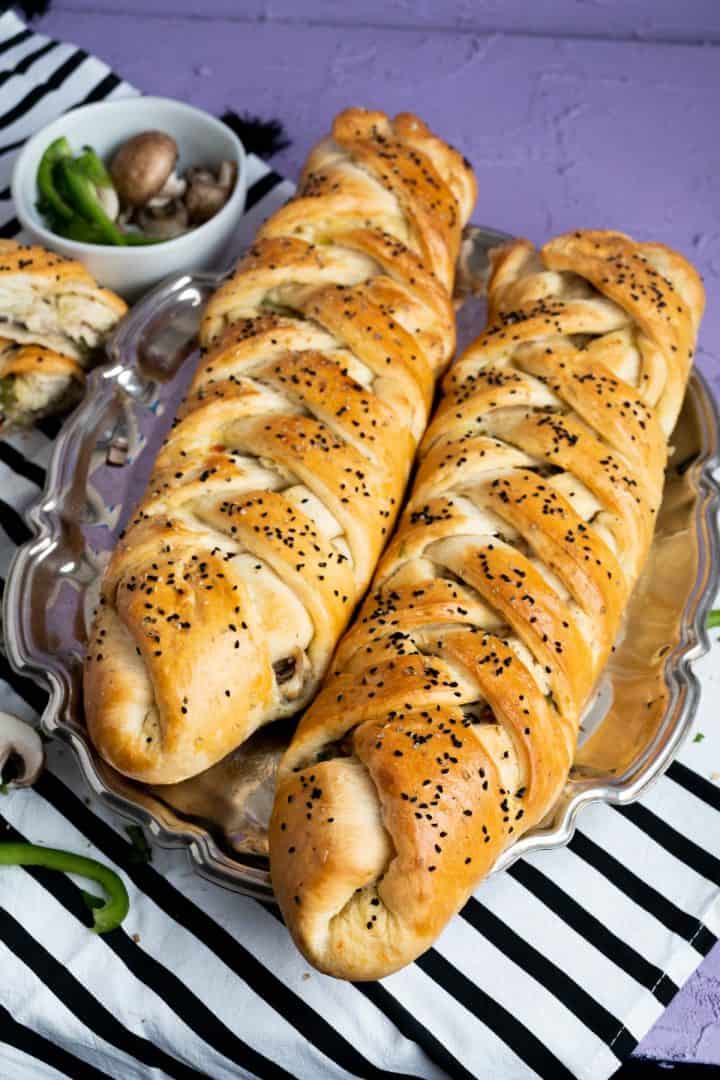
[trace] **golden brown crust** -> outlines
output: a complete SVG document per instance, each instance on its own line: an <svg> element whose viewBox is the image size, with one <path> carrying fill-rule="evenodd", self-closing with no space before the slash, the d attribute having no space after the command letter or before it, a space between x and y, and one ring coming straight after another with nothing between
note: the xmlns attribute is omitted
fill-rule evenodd
<svg viewBox="0 0 720 1080"><path fill-rule="evenodd" d="M84 265L76 260L70 259L36 245L23 245L13 240L0 240L0 285L6 278L21 274L39 284L46 293L61 293L70 286L75 290L91 293L112 309L119 319L126 311L128 306L118 295L107 289L100 287Z"/></svg>
<svg viewBox="0 0 720 1080"><path fill-rule="evenodd" d="M113 292L100 287L82 263L62 256L36 245L26 246L11 240L0 240L0 329L4 337L22 344L40 345L73 359L86 368L96 349L103 344L105 337L127 310L125 302Z"/></svg>
<svg viewBox="0 0 720 1080"><path fill-rule="evenodd" d="M381 978L412 960L431 943L508 845L543 818L560 793L571 765L580 716L616 637L620 620L647 553L661 493L668 440L681 404L703 305L702 284L685 259L660 245L636 243L622 234L586 232L555 238L538 253L524 240L495 252L489 290L489 324L446 376L443 397L423 441L415 486L359 616L339 645L330 676L303 718L281 765L270 834L273 885L292 935L307 958L324 972L351 979Z"/></svg>
<svg viewBox="0 0 720 1080"><path fill-rule="evenodd" d="M22 345L6 338L0 338L0 429L4 432L15 426L23 427L43 417L67 410L73 406L81 396L85 378L84 370L76 361L51 349L36 344Z"/></svg>
<svg viewBox="0 0 720 1080"><path fill-rule="evenodd" d="M90 733L103 756L124 773L152 783L172 783L208 768L263 724L304 707L317 686L354 605L366 587L397 513L416 446L425 428L435 382L455 347L450 289L461 228L474 202L474 178L463 160L414 118L351 110L336 118L332 134L311 155L296 196L264 224L253 247L207 305L200 334L206 352L155 466L145 496L110 562L86 663L85 704Z"/></svg>
<svg viewBox="0 0 720 1080"><path fill-rule="evenodd" d="M8 339L0 338L0 377L34 374L43 375L66 375L83 382L84 372L78 363L72 359L40 345L19 345Z"/></svg>

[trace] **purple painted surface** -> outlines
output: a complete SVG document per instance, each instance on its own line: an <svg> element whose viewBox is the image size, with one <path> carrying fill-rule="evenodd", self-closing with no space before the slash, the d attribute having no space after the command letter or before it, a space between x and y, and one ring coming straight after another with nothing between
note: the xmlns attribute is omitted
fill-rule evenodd
<svg viewBox="0 0 720 1080"><path fill-rule="evenodd" d="M202 5L193 0L119 0L54 0L54 11L135 12L149 18L164 18L171 13L202 20L221 17L236 24L264 21L276 25L286 23L307 27L316 25L391 28L418 28L440 32L464 30L479 32L561 36L565 37L636 38L654 41L715 42L720 41L720 4L715 0L691 0L683 4L675 0L441 0L367 0L342 4L335 0L242 0L203 0Z"/></svg>
<svg viewBox="0 0 720 1080"><path fill-rule="evenodd" d="M52 13L37 23L39 30L80 44L107 60L126 78L145 90L190 101L217 113L229 106L284 120L294 145L274 162L278 169L294 177L309 147L339 108L352 104L415 110L466 153L477 169L481 188L476 220L541 241L554 232L580 226L617 227L676 246L700 265L709 295L698 360L719 391L720 309L720 143L717 118L720 105L720 46L688 42L720 42L720 2L705 0L679 4L674 0L568 0L538 5L532 0L457 0L439 5L426 0L372 0L362 5L338 5L332 0L248 0L239 12L235 0L204 0L201 15L194 0L124 0L120 12L116 0L55 0ZM720 1063L720 947L715 949L640 1045L643 1053L675 1060Z"/></svg>

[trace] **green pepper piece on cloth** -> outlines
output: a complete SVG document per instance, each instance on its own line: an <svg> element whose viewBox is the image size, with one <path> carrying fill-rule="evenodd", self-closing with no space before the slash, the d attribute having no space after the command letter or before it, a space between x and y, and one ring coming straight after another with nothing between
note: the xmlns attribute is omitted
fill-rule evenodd
<svg viewBox="0 0 720 1080"><path fill-rule="evenodd" d="M84 898L93 915L93 931L99 933L108 932L120 926L129 911L129 897L123 881L114 871L93 859L65 851L23 842L0 842L0 865L39 866L67 873L77 874L98 882L106 893L104 902L92 894L83 892Z"/></svg>

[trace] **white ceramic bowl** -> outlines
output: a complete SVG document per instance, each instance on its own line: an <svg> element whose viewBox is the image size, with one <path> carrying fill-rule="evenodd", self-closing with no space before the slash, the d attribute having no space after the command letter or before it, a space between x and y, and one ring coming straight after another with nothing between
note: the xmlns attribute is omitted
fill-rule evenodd
<svg viewBox="0 0 720 1080"><path fill-rule="evenodd" d="M25 145L14 166L11 190L19 221L35 242L84 263L99 283L133 300L169 274L204 269L217 264L244 210L247 183L245 152L239 139L225 124L199 109L171 99L138 96L80 107L64 114L37 133ZM36 178L39 162L48 144L64 134L76 154L85 145L91 145L105 162L129 136L150 129L165 131L176 140L179 150L179 172L192 165L217 166L224 158L237 164L237 181L231 197L222 209L206 223L177 238L156 245L125 247L87 244L60 237L47 228L36 206L38 196Z"/></svg>

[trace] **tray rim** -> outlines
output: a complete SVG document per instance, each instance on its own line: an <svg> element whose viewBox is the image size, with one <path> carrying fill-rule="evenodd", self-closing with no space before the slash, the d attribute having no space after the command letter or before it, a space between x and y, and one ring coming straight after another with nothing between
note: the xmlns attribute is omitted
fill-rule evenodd
<svg viewBox="0 0 720 1080"><path fill-rule="evenodd" d="M53 503L69 448L87 425L87 418L102 400L101 382L116 382L118 369L132 370L119 362L118 352L112 348L109 362L90 373L83 400L64 424L52 448L43 493L23 514L33 536L16 550L8 572L2 610L6 656L16 674L31 678L50 694L38 725L45 735L64 741L72 749L80 772L93 794L115 815L146 827L157 845L166 849L185 849L196 873L222 887L265 900L274 899L267 870L240 864L221 849L211 833L188 821L176 827L162 821L151 810L110 789L104 782L92 758L88 744L79 733L63 723L61 716L68 698L69 684L58 671L41 666L25 644L22 599L32 561L59 538L59 515L53 515ZM720 414L706 378L695 368L690 377L703 430L703 454L689 469L697 496L694 519L698 548L698 572L681 619L681 639L665 660L664 676L670 697L660 727L645 752L646 762L635 762L625 774L606 784L591 779L575 784L556 821L548 828L531 830L501 854L491 873L506 869L526 854L563 847L572 839L581 809L597 802L623 806L638 799L671 765L693 723L700 697L700 683L692 667L711 647L706 621L720 582L720 532L716 525L720 502L720 485L712 474L720 467ZM653 756L650 752L662 733L666 734L663 748Z"/></svg>

